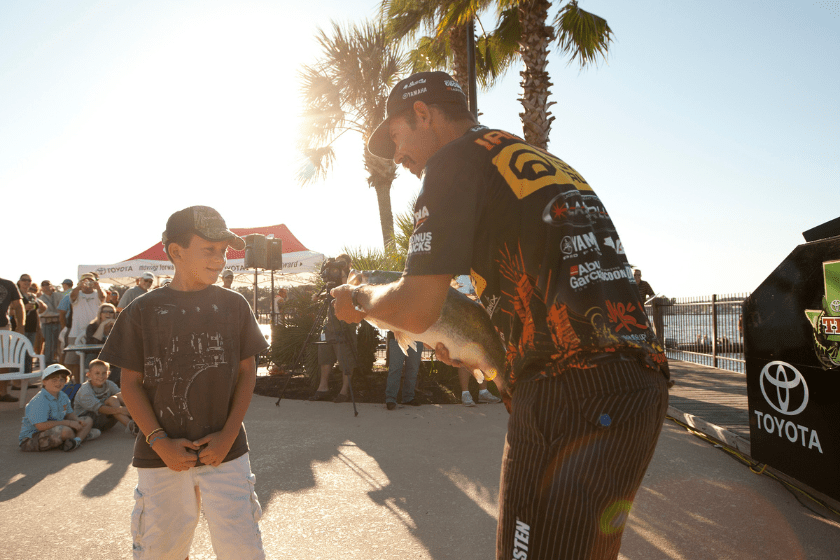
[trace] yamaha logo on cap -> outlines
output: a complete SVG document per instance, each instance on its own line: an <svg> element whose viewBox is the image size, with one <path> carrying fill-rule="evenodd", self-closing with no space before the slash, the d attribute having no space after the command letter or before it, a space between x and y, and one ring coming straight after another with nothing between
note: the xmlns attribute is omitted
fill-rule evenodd
<svg viewBox="0 0 840 560"><path fill-rule="evenodd" d="M376 156L388 159L393 158L395 147L393 142L390 138L389 125L390 119L411 109L416 101L421 101L429 105L447 103L461 105L464 109L468 109L467 99L459 83L444 71L417 73L397 83L389 95L386 106L386 118L375 130L368 143L368 149Z"/></svg>

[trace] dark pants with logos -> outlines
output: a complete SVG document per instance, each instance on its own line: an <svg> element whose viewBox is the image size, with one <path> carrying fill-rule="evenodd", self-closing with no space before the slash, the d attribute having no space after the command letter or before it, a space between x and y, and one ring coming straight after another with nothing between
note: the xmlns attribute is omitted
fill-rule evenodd
<svg viewBox="0 0 840 560"><path fill-rule="evenodd" d="M634 498L653 454L668 405L668 395L665 376L635 363L619 361L585 370L569 369L557 376L523 383L515 386L502 464L500 491L500 511L497 539L497 559L558 560L600 560L617 558L624 528Z"/></svg>

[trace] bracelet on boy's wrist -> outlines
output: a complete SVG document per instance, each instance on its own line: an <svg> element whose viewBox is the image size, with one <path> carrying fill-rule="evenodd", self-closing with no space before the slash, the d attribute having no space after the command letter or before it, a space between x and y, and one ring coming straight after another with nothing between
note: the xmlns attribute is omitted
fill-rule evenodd
<svg viewBox="0 0 840 560"><path fill-rule="evenodd" d="M153 435L159 432L164 432L164 428L159 427L148 434L145 439L147 444L150 444L150 440Z"/></svg>
<svg viewBox="0 0 840 560"><path fill-rule="evenodd" d="M168 435L165 433L163 433L157 436L158 437L153 438L149 444L150 448L153 448L154 443L159 440L168 438Z"/></svg>

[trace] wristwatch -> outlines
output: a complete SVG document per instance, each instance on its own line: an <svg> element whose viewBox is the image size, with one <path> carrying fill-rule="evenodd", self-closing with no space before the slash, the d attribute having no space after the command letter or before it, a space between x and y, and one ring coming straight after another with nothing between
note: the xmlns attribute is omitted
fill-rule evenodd
<svg viewBox="0 0 840 560"><path fill-rule="evenodd" d="M358 286L352 290L351 295L351 301L356 311L362 313L366 313L366 310L362 307L358 301L358 295L360 286Z"/></svg>

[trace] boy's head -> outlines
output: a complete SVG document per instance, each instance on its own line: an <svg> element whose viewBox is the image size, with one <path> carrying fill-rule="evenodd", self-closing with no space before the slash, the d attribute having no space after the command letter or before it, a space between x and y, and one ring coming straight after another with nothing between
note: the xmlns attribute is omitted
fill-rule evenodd
<svg viewBox="0 0 840 560"><path fill-rule="evenodd" d="M59 391L63 388L71 372L64 366L60 364L54 364L44 369L41 378L43 387L49 392L54 395L57 395Z"/></svg>
<svg viewBox="0 0 840 560"><path fill-rule="evenodd" d="M226 251L228 244L236 250L244 250L245 241L229 230L220 214L215 210L206 206L194 206L176 212L169 217L166 228L161 238L168 258L182 273L202 283L213 284L224 267Z"/></svg>
<svg viewBox="0 0 840 560"><path fill-rule="evenodd" d="M97 388L103 386L110 373L109 364L99 359L95 359L90 362L88 375L91 385Z"/></svg>

